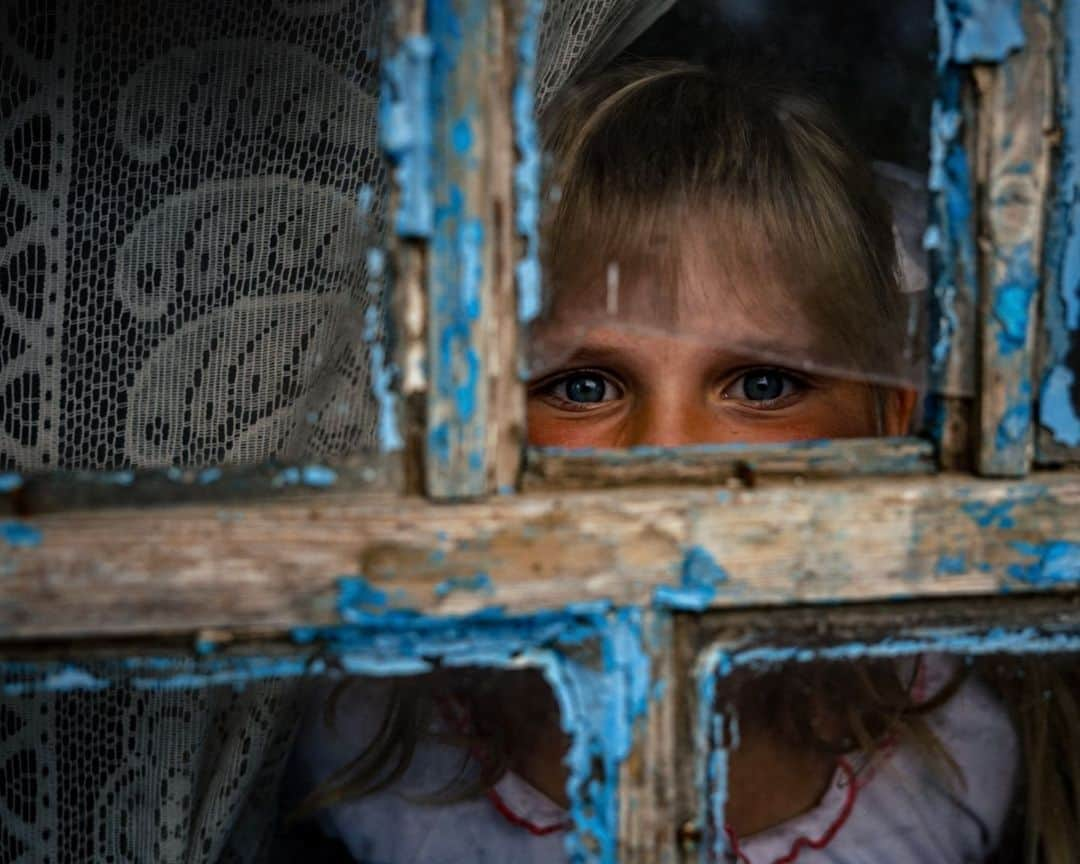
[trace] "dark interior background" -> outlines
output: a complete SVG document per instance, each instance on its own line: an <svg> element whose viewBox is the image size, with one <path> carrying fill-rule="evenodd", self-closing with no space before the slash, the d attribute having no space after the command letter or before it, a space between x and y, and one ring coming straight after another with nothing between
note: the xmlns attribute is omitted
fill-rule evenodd
<svg viewBox="0 0 1080 864"><path fill-rule="evenodd" d="M774 67L829 103L869 158L897 163L924 172L928 160L930 107L932 99L935 32L931 0L689 0L680 0L630 47L624 55L643 58L676 57L709 64L732 54Z"/></svg>

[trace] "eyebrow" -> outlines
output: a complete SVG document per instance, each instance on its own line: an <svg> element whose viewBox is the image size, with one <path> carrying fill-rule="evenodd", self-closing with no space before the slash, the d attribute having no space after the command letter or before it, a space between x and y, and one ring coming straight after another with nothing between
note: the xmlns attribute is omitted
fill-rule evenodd
<svg viewBox="0 0 1080 864"><path fill-rule="evenodd" d="M793 362L798 365L813 358L812 346L806 344L794 345L790 342L783 343L759 340L739 344L737 348L723 347L708 344L706 339L698 340L691 338L687 341L694 341L706 347L713 362L728 362L733 359L750 360L767 357L769 362L787 365ZM623 359L627 353L636 351L638 347L623 341L592 337L584 344L552 340L551 345L554 350L549 352L560 357L555 366L599 364L608 363Z"/></svg>

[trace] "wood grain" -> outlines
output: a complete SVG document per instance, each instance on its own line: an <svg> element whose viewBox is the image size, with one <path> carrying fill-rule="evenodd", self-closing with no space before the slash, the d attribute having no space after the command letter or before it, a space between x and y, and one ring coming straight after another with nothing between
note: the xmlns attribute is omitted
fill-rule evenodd
<svg viewBox="0 0 1080 864"><path fill-rule="evenodd" d="M1023 476L1030 468L1033 454L1034 350L1045 215L1048 197L1051 148L1047 134L1053 123L1053 2L1026 0L1022 5L1026 48L996 66L976 68L976 82L979 95L979 130L977 150L977 174L979 185L980 318L981 322L977 471L988 476Z"/></svg>
<svg viewBox="0 0 1080 864"><path fill-rule="evenodd" d="M467 614L495 607L518 613L594 600L648 605L658 586L679 586L688 562L709 559L721 576L701 605L728 607L1069 589L1080 580L1080 474L1048 472L1026 482L977 480L959 476L812 482L764 481L755 489L662 488L536 494L447 507L415 499L329 492L252 505L191 505L155 509L78 511L26 518L19 523L41 533L38 545L14 546L0 538L0 639L101 637L138 633L177 634L205 630L287 632L290 627L339 623L340 576L359 576L388 596L388 606L441 615Z"/></svg>
<svg viewBox="0 0 1080 864"><path fill-rule="evenodd" d="M671 449L643 448L600 450L573 450L532 448L527 451L523 485L525 490L606 488L636 484L714 484L732 480L751 485L759 477L828 477L874 475L880 476L929 474L935 470L934 448L929 442L915 438L868 438L764 444L701 445Z"/></svg>

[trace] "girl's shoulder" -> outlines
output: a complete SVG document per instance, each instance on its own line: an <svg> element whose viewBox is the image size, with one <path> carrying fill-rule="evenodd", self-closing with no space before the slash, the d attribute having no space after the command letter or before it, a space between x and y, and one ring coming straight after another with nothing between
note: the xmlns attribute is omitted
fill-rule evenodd
<svg viewBox="0 0 1080 864"><path fill-rule="evenodd" d="M985 859L996 847L1013 791L1018 768L1018 740L1004 708L983 684L970 675L951 698L928 715L927 722L954 766L926 754L912 744L895 744L870 759L843 759L818 807L802 815L736 844L736 859L745 864L772 864L777 861L802 864L858 864L887 861L891 864L920 864L931 861L948 864ZM931 697L958 672L957 660L943 655L926 655L921 665L918 686Z"/></svg>

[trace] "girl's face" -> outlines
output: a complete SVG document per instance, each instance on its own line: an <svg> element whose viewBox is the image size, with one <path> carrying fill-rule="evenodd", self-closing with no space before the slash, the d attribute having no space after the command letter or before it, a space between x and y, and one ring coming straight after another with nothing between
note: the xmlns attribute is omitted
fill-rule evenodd
<svg viewBox="0 0 1080 864"><path fill-rule="evenodd" d="M747 292L718 289L719 280L698 280L687 289L668 293L666 309L657 307L658 291L632 285L622 286L613 305L609 291L581 293L556 300L551 314L532 334L557 361L532 380L528 392L527 422L529 443L540 446L591 447L671 446L704 443L758 442L905 434L916 398L912 390L874 388L866 382L803 371L829 352L789 293L757 283L753 303L746 302ZM601 315L597 304L619 309L619 314Z"/></svg>

